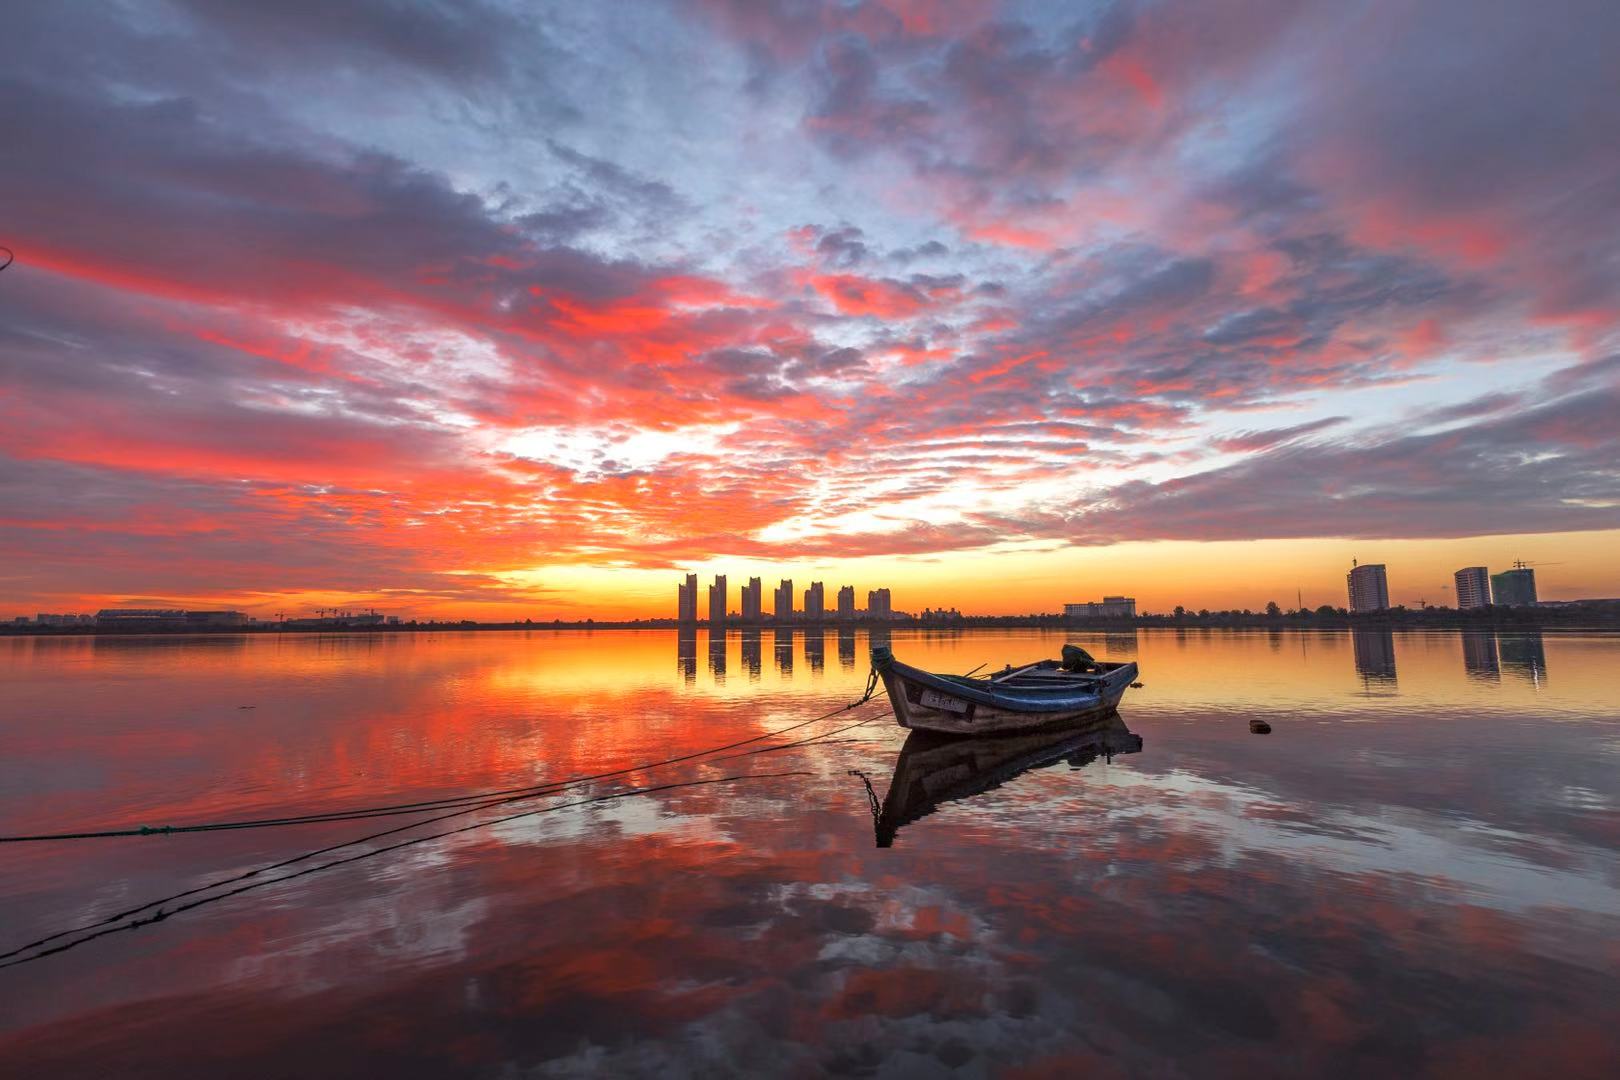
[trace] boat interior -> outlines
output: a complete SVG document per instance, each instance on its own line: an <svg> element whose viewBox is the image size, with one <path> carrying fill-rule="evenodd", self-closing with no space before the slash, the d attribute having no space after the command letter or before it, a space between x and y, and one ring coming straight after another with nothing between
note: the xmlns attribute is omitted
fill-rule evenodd
<svg viewBox="0 0 1620 1080"><path fill-rule="evenodd" d="M1048 659L1021 666L1009 665L1001 671L985 676L945 676L955 681L982 688L1065 688L1084 687L1100 681L1113 672L1125 666L1125 662L1098 662L1087 656L1082 660L1071 660L1067 657L1062 661Z"/></svg>

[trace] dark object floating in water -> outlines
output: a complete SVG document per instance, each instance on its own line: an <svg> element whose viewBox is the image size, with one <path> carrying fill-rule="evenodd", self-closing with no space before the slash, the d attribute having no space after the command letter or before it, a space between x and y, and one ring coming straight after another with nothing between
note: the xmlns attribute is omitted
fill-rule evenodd
<svg viewBox="0 0 1620 1080"><path fill-rule="evenodd" d="M924 817L946 803L985 793L1029 771L1065 761L1078 770L1100 757L1110 761L1113 755L1141 752L1143 738L1128 730L1116 711L1099 719L1025 734L965 738L913 730L902 747L884 800L874 808L877 847L890 847L900 827Z"/></svg>
<svg viewBox="0 0 1620 1080"><path fill-rule="evenodd" d="M1043 660L981 678L931 673L897 662L888 646L872 647L872 668L882 680L901 727L958 735L979 735L1018 732L1106 716L1115 709L1128 686L1135 680L1139 670L1134 662L1098 662L1077 646L1064 645L1062 660Z"/></svg>
<svg viewBox="0 0 1620 1080"><path fill-rule="evenodd" d="M1270 724L1265 721L1257 719L1251 719L1249 726L1251 733L1258 734L1269 734L1272 730Z"/></svg>

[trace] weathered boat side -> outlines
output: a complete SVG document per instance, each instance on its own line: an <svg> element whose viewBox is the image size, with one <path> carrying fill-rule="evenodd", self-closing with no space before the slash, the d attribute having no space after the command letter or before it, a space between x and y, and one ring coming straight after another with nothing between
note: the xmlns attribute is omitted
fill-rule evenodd
<svg viewBox="0 0 1620 1080"><path fill-rule="evenodd" d="M1096 673L1051 679L1052 685L1038 685L1034 679L1010 680L1005 684L934 674L898 662L885 647L873 649L873 664L883 683L901 727L959 735L978 735L1026 731L1105 716L1115 708L1138 673L1136 663L1098 664Z"/></svg>

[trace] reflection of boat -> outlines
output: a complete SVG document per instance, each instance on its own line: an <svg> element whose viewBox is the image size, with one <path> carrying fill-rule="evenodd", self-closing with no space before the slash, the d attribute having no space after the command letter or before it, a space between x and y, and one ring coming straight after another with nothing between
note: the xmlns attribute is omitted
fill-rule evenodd
<svg viewBox="0 0 1620 1080"><path fill-rule="evenodd" d="M896 661L888 646L872 647L873 670L882 678L900 726L960 735L976 735L1020 731L1103 716L1112 711L1137 675L1137 664L1098 662L1074 645L1064 645L1063 660L1045 660L981 678L929 673Z"/></svg>
<svg viewBox="0 0 1620 1080"><path fill-rule="evenodd" d="M877 846L890 847L898 829L936 810L941 804L981 794L1030 771L1065 760L1076 769L1100 757L1141 751L1143 738L1129 731L1116 711L1104 717L1078 725L1049 728L1026 734L960 738L913 730L902 747L891 782L876 819Z"/></svg>

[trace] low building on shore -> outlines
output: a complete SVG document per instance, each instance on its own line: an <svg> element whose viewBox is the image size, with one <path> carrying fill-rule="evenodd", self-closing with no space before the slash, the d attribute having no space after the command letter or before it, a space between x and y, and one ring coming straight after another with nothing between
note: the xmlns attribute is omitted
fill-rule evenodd
<svg viewBox="0 0 1620 1080"><path fill-rule="evenodd" d="M1110 618L1135 618L1137 614L1135 598L1120 596L1105 596L1101 601L1093 602L1068 603L1064 604L1064 615L1066 620L1080 620Z"/></svg>

